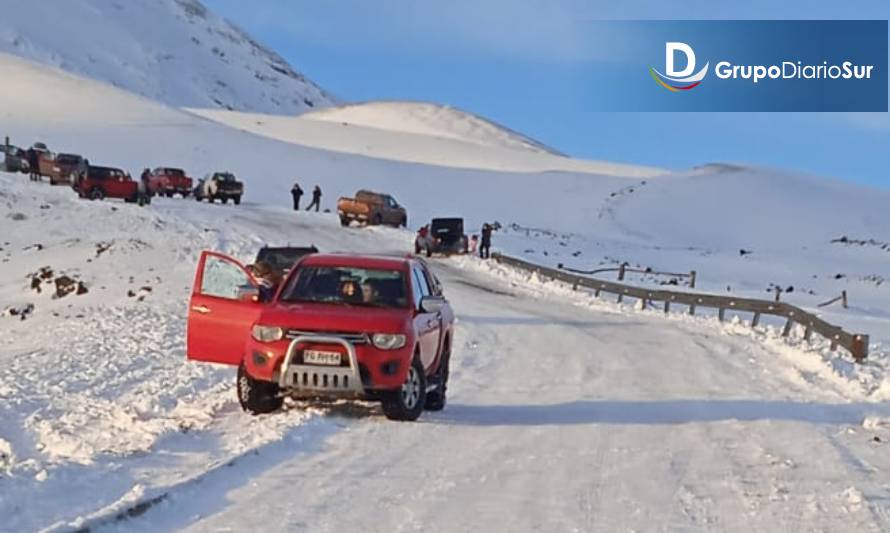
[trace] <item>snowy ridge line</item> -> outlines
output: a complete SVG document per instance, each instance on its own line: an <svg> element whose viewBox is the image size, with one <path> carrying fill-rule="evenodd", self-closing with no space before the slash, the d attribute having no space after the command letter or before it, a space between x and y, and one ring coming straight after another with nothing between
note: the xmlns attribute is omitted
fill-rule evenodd
<svg viewBox="0 0 890 533"><path fill-rule="evenodd" d="M839 345L849 351L856 362L862 362L867 358L869 346L869 335L846 332L842 327L834 325L809 312L788 303L746 298L731 297L709 294L664 290L653 290L626 284L589 278L542 266L495 252L491 257L497 262L534 273L541 276L570 284L575 288L581 286L593 289L597 298L602 291L617 295L619 303L625 296L639 299L644 306L654 301L664 302L664 312L669 313L671 302L689 306L689 315L694 315L696 307L707 307L717 309L719 321L723 322L725 310L746 311L755 314L750 325L757 328L761 315L770 315L787 318L782 333L784 337L789 336L795 323L801 324L805 329L804 338L810 342L812 332L818 333L831 342L831 350L836 350Z"/></svg>

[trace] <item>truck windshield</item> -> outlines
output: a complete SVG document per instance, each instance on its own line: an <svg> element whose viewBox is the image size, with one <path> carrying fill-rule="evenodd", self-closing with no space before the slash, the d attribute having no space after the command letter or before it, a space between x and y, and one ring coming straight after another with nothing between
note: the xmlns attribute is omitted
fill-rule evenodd
<svg viewBox="0 0 890 533"><path fill-rule="evenodd" d="M405 275L400 271L331 266L307 266L299 268L282 293L281 302L307 302L391 308L407 308L408 302Z"/></svg>

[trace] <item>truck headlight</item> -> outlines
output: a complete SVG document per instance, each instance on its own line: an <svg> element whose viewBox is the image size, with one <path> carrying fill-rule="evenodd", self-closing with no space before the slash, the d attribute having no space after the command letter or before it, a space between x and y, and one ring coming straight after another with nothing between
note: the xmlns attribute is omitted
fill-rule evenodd
<svg viewBox="0 0 890 533"><path fill-rule="evenodd" d="M272 342L280 340L284 338L285 333L283 329L279 327L255 325L252 330L252 337L259 342Z"/></svg>
<svg viewBox="0 0 890 533"><path fill-rule="evenodd" d="M372 336L372 342L377 349L386 350L393 350L401 348L406 344L406 336L402 334L385 334L379 333Z"/></svg>

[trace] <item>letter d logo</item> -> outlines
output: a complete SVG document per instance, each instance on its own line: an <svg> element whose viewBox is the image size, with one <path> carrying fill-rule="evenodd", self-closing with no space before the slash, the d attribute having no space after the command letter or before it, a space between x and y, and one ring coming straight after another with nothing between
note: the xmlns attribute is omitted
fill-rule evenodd
<svg viewBox="0 0 890 533"><path fill-rule="evenodd" d="M694 71L696 60L694 51L688 44L679 42L667 42L665 46L666 52L666 67L665 71L667 76L680 78L688 76ZM674 65L674 60L676 52L681 52L686 55L687 63L686 67L681 71L676 71Z"/></svg>
<svg viewBox="0 0 890 533"><path fill-rule="evenodd" d="M649 69L652 76L659 85L672 92L691 89L699 85L706 74L709 66L709 62L697 73L693 74L696 63L696 59L694 51L688 44L680 42L665 42L665 67L666 74L662 74L652 67ZM682 52L686 57L686 67L680 71L675 70L675 58L677 52Z"/></svg>

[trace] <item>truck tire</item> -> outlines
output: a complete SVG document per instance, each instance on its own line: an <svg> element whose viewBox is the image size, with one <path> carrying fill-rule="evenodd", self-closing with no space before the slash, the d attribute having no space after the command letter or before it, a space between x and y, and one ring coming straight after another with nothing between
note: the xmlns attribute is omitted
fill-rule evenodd
<svg viewBox="0 0 890 533"><path fill-rule="evenodd" d="M281 408L283 404L283 399L279 394L279 388L277 384L254 379L247 372L242 364L238 370L236 387L239 403L243 410L255 415L269 413L277 410Z"/></svg>
<svg viewBox="0 0 890 533"><path fill-rule="evenodd" d="M211 196L206 197L208 198L209 203L213 204L214 202L215 204L215 197Z"/></svg>
<svg viewBox="0 0 890 533"><path fill-rule="evenodd" d="M399 226L397 227L403 228L407 228L408 226L408 217L402 217L402 219L403 220L399 221Z"/></svg>
<svg viewBox="0 0 890 533"><path fill-rule="evenodd" d="M383 221L382 214L378 213L374 215L373 220L373 225L382 225Z"/></svg>
<svg viewBox="0 0 890 533"><path fill-rule="evenodd" d="M105 197L105 193L101 188L95 187L90 192L88 197L92 200L103 200Z"/></svg>
<svg viewBox="0 0 890 533"><path fill-rule="evenodd" d="M225 205L226 204L228 203L229 198L224 196L224 197L221 198L221 203Z"/></svg>
<svg viewBox="0 0 890 533"><path fill-rule="evenodd" d="M427 393L425 402L424 409L428 411L440 411L444 409L447 399L447 385L449 374L451 349L450 348L450 340L446 339L446 343L443 348L442 360L436 373L431 379L437 386L437 388Z"/></svg>
<svg viewBox="0 0 890 533"><path fill-rule="evenodd" d="M423 411L426 399L426 376L419 357L415 355L404 384L399 390L385 392L382 397L382 409L387 419L397 421L415 421Z"/></svg>
<svg viewBox="0 0 890 533"><path fill-rule="evenodd" d="M240 205L241 201L241 196L235 196L233 199L235 205Z"/></svg>
<svg viewBox="0 0 890 533"><path fill-rule="evenodd" d="M340 220L341 226L346 227L347 227L350 225L350 221L348 217L342 216L341 215Z"/></svg>

